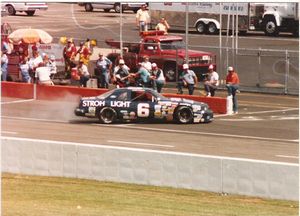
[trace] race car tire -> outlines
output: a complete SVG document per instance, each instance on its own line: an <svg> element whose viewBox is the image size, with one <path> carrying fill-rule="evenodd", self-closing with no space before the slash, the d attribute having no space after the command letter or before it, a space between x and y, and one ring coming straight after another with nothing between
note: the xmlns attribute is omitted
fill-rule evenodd
<svg viewBox="0 0 300 216"><path fill-rule="evenodd" d="M101 123L107 124L111 124L114 123L117 117L117 115L116 111L112 108L108 107L104 107L104 108L100 110L98 117Z"/></svg>
<svg viewBox="0 0 300 216"><path fill-rule="evenodd" d="M175 111L175 115L174 117L178 123L182 124L186 124L194 122L193 121L193 113L191 109L192 108L190 108L186 106L181 106Z"/></svg>

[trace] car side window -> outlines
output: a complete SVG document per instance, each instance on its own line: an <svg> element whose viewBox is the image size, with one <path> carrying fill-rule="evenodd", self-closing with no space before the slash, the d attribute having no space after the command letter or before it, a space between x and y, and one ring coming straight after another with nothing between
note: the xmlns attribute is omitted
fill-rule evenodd
<svg viewBox="0 0 300 216"><path fill-rule="evenodd" d="M155 98L154 97L151 93L147 92L132 92L132 99L133 97L132 101L135 102L154 102Z"/></svg>
<svg viewBox="0 0 300 216"><path fill-rule="evenodd" d="M128 96L128 92L126 91L121 93L120 94L117 98L117 100L122 101L127 101L129 97Z"/></svg>

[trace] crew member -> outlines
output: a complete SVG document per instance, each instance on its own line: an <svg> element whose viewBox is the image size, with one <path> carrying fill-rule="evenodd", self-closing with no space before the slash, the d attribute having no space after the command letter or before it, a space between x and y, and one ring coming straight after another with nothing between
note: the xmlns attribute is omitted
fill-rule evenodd
<svg viewBox="0 0 300 216"><path fill-rule="evenodd" d="M147 5L145 4L144 3L138 11L137 10L136 19L136 24L138 27L140 32L144 31L148 31L148 25L150 22L150 16L147 10Z"/></svg>
<svg viewBox="0 0 300 216"><path fill-rule="evenodd" d="M116 66L114 70L113 79L116 84L117 88L124 87L130 86L129 85L129 81L130 75L129 70L130 70L128 66L126 64L125 66L125 61L123 59L119 59L119 63L118 66Z"/></svg>
<svg viewBox="0 0 300 216"><path fill-rule="evenodd" d="M189 70L189 68L188 64L183 64L183 72L181 73L179 77L178 88L178 92L179 94L183 94L183 90L182 89L183 87L187 87L189 92L189 95L193 95L194 90L194 86L196 85L198 81L197 77L194 72L193 70Z"/></svg>
<svg viewBox="0 0 300 216"><path fill-rule="evenodd" d="M157 24L155 29L160 31L164 31L164 33L165 35L169 33L167 32L170 27L167 21L163 16L160 20L161 21Z"/></svg>
<svg viewBox="0 0 300 216"><path fill-rule="evenodd" d="M152 63L152 68L151 73L153 80L153 87L155 91L156 89L158 93L161 93L161 91L165 83L165 79L162 69L158 68L157 64L156 63Z"/></svg>
<svg viewBox="0 0 300 216"><path fill-rule="evenodd" d="M240 81L238 75L233 68L234 67L230 67L232 66L228 67L228 73L226 77L226 86L228 93L228 98L231 99L232 99L233 105L233 110L234 114L238 114L238 105L236 93L238 92L239 86Z"/></svg>
<svg viewBox="0 0 300 216"><path fill-rule="evenodd" d="M206 80L204 82L204 87L206 92L206 96L209 97L213 97L215 95L215 91L217 90L219 83L219 76L217 72L215 70L214 72L214 67L211 63L208 68L208 72Z"/></svg>

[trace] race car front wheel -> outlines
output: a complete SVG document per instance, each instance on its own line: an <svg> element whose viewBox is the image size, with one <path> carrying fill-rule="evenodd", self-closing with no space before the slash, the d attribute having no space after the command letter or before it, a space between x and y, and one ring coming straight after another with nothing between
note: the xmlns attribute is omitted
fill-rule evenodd
<svg viewBox="0 0 300 216"><path fill-rule="evenodd" d="M182 107L179 107L175 113L175 119L179 122L177 123L185 124L192 123L193 121L193 114L192 110L188 107L184 106L180 106Z"/></svg>
<svg viewBox="0 0 300 216"><path fill-rule="evenodd" d="M110 124L114 122L115 122L116 118L117 118L117 114L115 110L109 107L104 107L104 108L100 110L99 114L98 118L99 117L100 122L106 124Z"/></svg>

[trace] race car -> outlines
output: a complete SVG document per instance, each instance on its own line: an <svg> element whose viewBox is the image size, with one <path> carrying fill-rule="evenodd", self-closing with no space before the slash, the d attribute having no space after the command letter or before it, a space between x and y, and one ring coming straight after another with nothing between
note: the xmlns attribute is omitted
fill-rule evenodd
<svg viewBox="0 0 300 216"><path fill-rule="evenodd" d="M75 115L88 117L99 118L100 122L106 124L110 124L119 121L128 122L133 121L156 120L172 121L183 124L206 122L211 122L213 119L213 113L207 104L181 98L166 98L152 89L137 87L129 87L125 88L117 88L95 97L84 97L80 99L79 107L75 108Z"/></svg>

